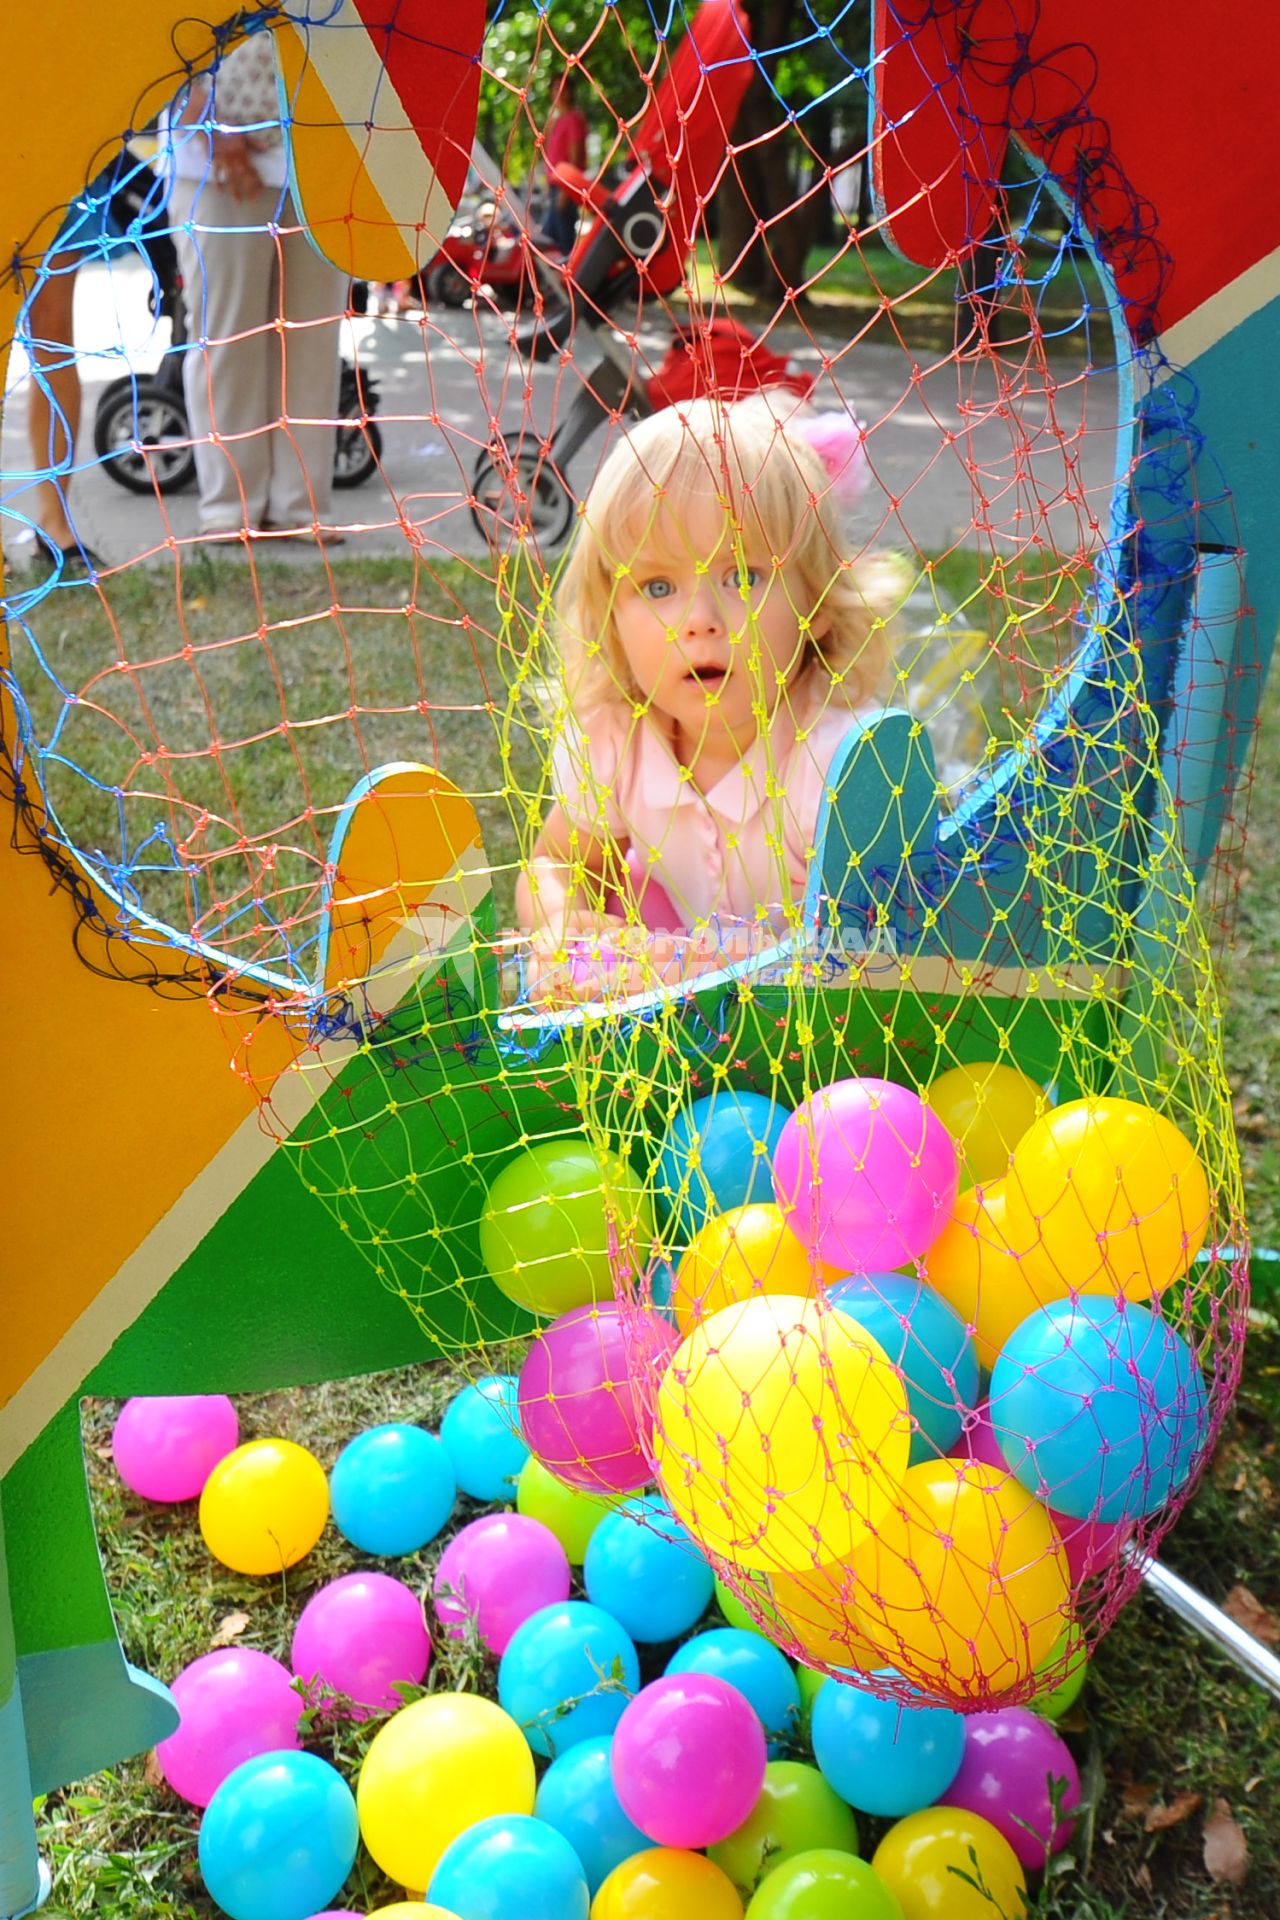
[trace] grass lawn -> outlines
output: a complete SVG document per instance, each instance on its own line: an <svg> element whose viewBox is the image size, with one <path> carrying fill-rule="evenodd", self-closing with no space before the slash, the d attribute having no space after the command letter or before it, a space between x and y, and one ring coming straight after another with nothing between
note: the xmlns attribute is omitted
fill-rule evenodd
<svg viewBox="0 0 1280 1920"><path fill-rule="evenodd" d="M282 902L301 898L324 854L330 816L359 774L391 758L434 760L476 796L505 914L521 836L538 811L538 710L528 698L503 725L514 666L486 574L459 561L432 576L406 560L343 560L326 570L268 565L255 576L224 560L190 564L177 594L171 576L138 570L107 582L102 601L86 588L51 595L30 635L14 634L16 668L42 738L61 720L58 755L47 762L48 789L66 834L118 866L140 858L169 868L137 879L156 912L191 910L179 847L218 852L214 890L194 899L201 924L214 927L260 850L271 844ZM1271 1920L1280 1912L1280 1748L1267 1699L1145 1597L1130 1608L1097 1653L1083 1698L1065 1723L1089 1796L1073 1852L1035 1898L1040 1920ZM364 1562L330 1530L312 1557L280 1584L243 1580L216 1566L201 1547L191 1509L154 1510L124 1494L106 1458L113 1407L86 1410L86 1443L107 1575L128 1657L167 1680L220 1630L271 1653L285 1652L300 1606L319 1583ZM195 1818L141 1758L51 1796L40 1811L42 1841L57 1871L53 1912L118 1919L203 1920L214 1913L195 1872ZM1280 1281L1265 1280L1239 1402L1205 1482L1165 1548L1167 1561L1218 1601L1243 1585L1272 1616L1280 1614L1280 1331ZM1229 1006L1225 1034L1257 1239L1280 1243L1280 1164L1272 1122L1280 1080L1280 772L1273 757L1257 767L1235 950L1217 935ZM242 1435L279 1432L309 1444L328 1468L345 1440L381 1419L437 1421L460 1376L425 1353L423 1367L358 1383L243 1399ZM1202 1862L1204 1819L1222 1799L1248 1835L1251 1865L1239 1887L1212 1882ZM446 1645L431 1684L492 1686L492 1662ZM953 603L971 601L974 562L953 555L939 577ZM347 1896L355 1907L398 1897L371 1868ZM440 1542L395 1570L416 1586L426 1582ZM336 1740L347 1771L371 1730L344 1726ZM1264 712L1264 737L1280 723L1280 687ZM72 705L36 669L37 648Z"/></svg>

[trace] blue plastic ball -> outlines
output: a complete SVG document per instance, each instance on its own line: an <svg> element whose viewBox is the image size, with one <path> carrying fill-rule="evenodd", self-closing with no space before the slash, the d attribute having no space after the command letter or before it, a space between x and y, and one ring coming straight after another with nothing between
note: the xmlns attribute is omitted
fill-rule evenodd
<svg viewBox="0 0 1280 1920"><path fill-rule="evenodd" d="M379 1556L396 1556L414 1553L438 1534L452 1514L458 1488L451 1458L441 1439L418 1426L393 1423L372 1427L356 1437L340 1453L331 1474L330 1492L334 1522L347 1540L366 1553Z"/></svg>
<svg viewBox="0 0 1280 1920"><path fill-rule="evenodd" d="M427 1890L427 1901L464 1920L555 1920L588 1920L590 1897L582 1864L570 1842L553 1827L529 1815L499 1815L480 1821L461 1834L443 1853Z"/></svg>
<svg viewBox="0 0 1280 1920"><path fill-rule="evenodd" d="M1191 1348L1173 1327L1147 1308L1110 1296L1064 1300L1034 1312L1015 1329L996 1361L989 1388L992 1428L1011 1470L1027 1488L1066 1516L1110 1523L1134 1520L1161 1507L1191 1474L1208 1435L1208 1413L1202 1376Z"/></svg>
<svg viewBox="0 0 1280 1920"><path fill-rule="evenodd" d="M200 1867L209 1896L234 1920L303 1920L329 1906L354 1865L359 1834L355 1799L345 1781L329 1763L308 1752L282 1751L255 1756L234 1769L216 1790L201 1820L198 1845Z"/></svg>
<svg viewBox="0 0 1280 1920"><path fill-rule="evenodd" d="M965 1414L976 1406L979 1392L979 1364L974 1344L962 1319L942 1296L915 1277L890 1272L843 1278L829 1289L830 1301L874 1337L903 1375L907 1389L909 1410L919 1429L912 1435L910 1465L944 1455L961 1436Z"/></svg>
<svg viewBox="0 0 1280 1920"><path fill-rule="evenodd" d="M800 1689L793 1668L779 1648L761 1634L738 1628L715 1628L693 1637L678 1649L667 1665L666 1673L697 1672L713 1675L733 1686L747 1698L765 1730L770 1758L777 1758L797 1729L800 1710Z"/></svg>
<svg viewBox="0 0 1280 1920"><path fill-rule="evenodd" d="M655 1844L624 1814L613 1782L611 1770L612 1738L605 1736L579 1742L553 1762L537 1787L535 1815L564 1835L579 1856L592 1897L616 1865Z"/></svg>
<svg viewBox="0 0 1280 1920"><path fill-rule="evenodd" d="M677 1114L666 1129L655 1164L654 1184L660 1208L666 1209L669 1231L678 1239L690 1239L709 1219L748 1203L773 1201L772 1158L790 1111L765 1096L724 1085Z"/></svg>
<svg viewBox="0 0 1280 1920"><path fill-rule="evenodd" d="M612 1733L639 1684L639 1660L631 1637L614 1617L589 1602L568 1601L540 1609L517 1629L500 1660L498 1680L498 1703L521 1726L534 1753L555 1758L582 1740Z"/></svg>
<svg viewBox="0 0 1280 1920"><path fill-rule="evenodd" d="M459 1489L480 1502L515 1502L515 1483L530 1453L520 1433L516 1375L504 1374L481 1379L465 1387L452 1401L442 1421L440 1436L450 1456Z"/></svg>
<svg viewBox="0 0 1280 1920"><path fill-rule="evenodd" d="M712 1602L715 1575L703 1554L660 1496L651 1494L630 1498L602 1519L588 1544L584 1566L584 1582L589 1600L615 1617L636 1642L656 1642L675 1639L695 1625Z"/></svg>
<svg viewBox="0 0 1280 1920"><path fill-rule="evenodd" d="M944 1708L908 1706L896 1699L880 1699L853 1680L837 1679L819 1689L812 1708L811 1737L815 1762L834 1791L860 1811L895 1819L943 1800L962 1763L965 1741L964 1716Z"/></svg>

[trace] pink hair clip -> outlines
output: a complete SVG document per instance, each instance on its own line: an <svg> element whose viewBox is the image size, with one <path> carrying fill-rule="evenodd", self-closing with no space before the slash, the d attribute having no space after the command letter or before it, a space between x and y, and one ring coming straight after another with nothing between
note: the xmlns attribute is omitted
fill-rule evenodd
<svg viewBox="0 0 1280 1920"><path fill-rule="evenodd" d="M801 413L792 421L793 428L818 455L830 479L832 495L839 504L846 506L853 504L865 488L869 476L865 445L865 429L852 414L836 410L814 413Z"/></svg>

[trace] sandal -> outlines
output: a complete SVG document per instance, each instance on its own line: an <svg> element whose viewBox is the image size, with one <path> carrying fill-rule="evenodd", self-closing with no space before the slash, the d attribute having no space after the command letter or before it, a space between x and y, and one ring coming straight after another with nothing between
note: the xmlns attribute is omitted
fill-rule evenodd
<svg viewBox="0 0 1280 1920"><path fill-rule="evenodd" d="M78 541L66 546L59 545L40 529L34 528L15 559L15 571L39 584L55 577L95 579L99 573L106 571L107 563L89 545Z"/></svg>

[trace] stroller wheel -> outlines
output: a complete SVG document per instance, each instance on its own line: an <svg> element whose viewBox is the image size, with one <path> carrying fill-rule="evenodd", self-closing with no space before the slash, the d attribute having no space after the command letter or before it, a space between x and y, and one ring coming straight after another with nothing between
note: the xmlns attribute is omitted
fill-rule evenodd
<svg viewBox="0 0 1280 1920"><path fill-rule="evenodd" d="M131 493L168 495L181 491L194 480L196 467L184 401L180 388L161 379L124 376L105 387L96 409L93 432L95 450L108 477Z"/></svg>
<svg viewBox="0 0 1280 1920"><path fill-rule="evenodd" d="M475 293L473 282L451 259L439 258L428 270L423 279L423 290L428 306L463 308Z"/></svg>
<svg viewBox="0 0 1280 1920"><path fill-rule="evenodd" d="M528 431L518 429L503 436L501 455L494 448L482 451L472 479L472 517L483 538L496 551L507 547L518 540L531 538L539 549L549 550L561 544L569 534L577 504L549 455Z"/></svg>
<svg viewBox="0 0 1280 1920"><path fill-rule="evenodd" d="M371 418L362 422L358 419L343 419L337 428L334 453L333 486L343 490L359 487L376 473L382 456L382 438L379 426Z"/></svg>

